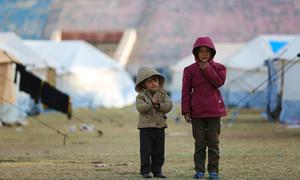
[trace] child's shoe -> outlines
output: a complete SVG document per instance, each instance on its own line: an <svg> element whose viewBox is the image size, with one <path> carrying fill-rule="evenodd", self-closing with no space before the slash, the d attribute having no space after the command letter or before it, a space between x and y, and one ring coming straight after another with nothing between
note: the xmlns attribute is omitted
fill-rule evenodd
<svg viewBox="0 0 300 180"><path fill-rule="evenodd" d="M153 177L158 178L166 178L166 176L161 173L158 173L153 175L155 176Z"/></svg>
<svg viewBox="0 0 300 180"><path fill-rule="evenodd" d="M142 174L142 178L152 178L152 176L148 173L144 174Z"/></svg>
<svg viewBox="0 0 300 180"><path fill-rule="evenodd" d="M197 172L193 177L193 179L203 179L204 177L204 173L202 172Z"/></svg>
<svg viewBox="0 0 300 180"><path fill-rule="evenodd" d="M210 173L209 174L209 180L219 180L219 177L217 173L216 172L212 172Z"/></svg>

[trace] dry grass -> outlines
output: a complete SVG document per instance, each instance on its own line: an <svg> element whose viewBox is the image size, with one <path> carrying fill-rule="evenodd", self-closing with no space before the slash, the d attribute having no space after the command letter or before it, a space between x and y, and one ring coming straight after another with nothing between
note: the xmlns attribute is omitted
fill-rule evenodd
<svg viewBox="0 0 300 180"><path fill-rule="evenodd" d="M139 145L138 132L136 128L137 120L137 114L133 106L122 109L100 109L92 111L82 110L77 110L75 115L87 122L92 123L105 134L99 138L96 132L77 131L73 133L68 132L70 126L74 124L78 127L81 123L75 120L67 120L62 114L50 113L39 116L39 118L69 135L66 146L62 146L63 138L59 134L42 126L36 120L29 118L29 125L16 132L16 127L10 128L0 128L0 179L127 179L140 179L139 170ZM226 126L227 118L224 119L221 135L221 151L220 176L224 179L300 179L300 129L287 129L277 123L269 123L259 117L259 111L243 111L235 124L231 127ZM182 121L177 123L169 119L169 127L166 131L166 161L163 168L166 175L171 179L191 179L194 172L193 167L193 154L194 144L191 134L191 127ZM104 163L105 167L96 167L94 165ZM95 117L100 123L95 123L91 116ZM175 113L170 117L174 117Z"/></svg>

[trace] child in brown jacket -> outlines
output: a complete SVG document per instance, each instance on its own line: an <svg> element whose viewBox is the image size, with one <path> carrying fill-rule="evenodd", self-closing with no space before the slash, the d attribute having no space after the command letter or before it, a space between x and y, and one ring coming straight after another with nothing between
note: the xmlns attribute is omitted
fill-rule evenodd
<svg viewBox="0 0 300 180"><path fill-rule="evenodd" d="M162 167L164 163L165 158L164 157L165 135L164 129L167 128L166 119L166 115L172 108L172 103L170 99L165 90L163 90L164 78L161 74L154 69L149 67L141 67L138 72L135 89L138 93L136 100L136 107L139 113L138 129L140 130L140 157L141 163L140 172L143 178L151 178L150 172L153 172L154 177L163 178L167 178L162 173Z"/></svg>

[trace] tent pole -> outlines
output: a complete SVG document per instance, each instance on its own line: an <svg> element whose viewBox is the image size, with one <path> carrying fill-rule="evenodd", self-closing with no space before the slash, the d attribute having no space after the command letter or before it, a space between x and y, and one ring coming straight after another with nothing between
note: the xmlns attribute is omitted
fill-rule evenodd
<svg viewBox="0 0 300 180"><path fill-rule="evenodd" d="M280 86L279 99L279 103L281 107L282 98L283 94L284 82L285 71L282 71L281 74L281 81ZM284 69L285 65L285 61L281 61L281 68Z"/></svg>

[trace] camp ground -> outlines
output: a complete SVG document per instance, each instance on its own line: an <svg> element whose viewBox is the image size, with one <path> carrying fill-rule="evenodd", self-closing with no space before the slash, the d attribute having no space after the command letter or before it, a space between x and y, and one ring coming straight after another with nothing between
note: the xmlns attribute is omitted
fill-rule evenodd
<svg viewBox="0 0 300 180"><path fill-rule="evenodd" d="M204 131L198 129L195 124L209 124L211 119L217 120L216 128L204 127L207 133L200 136L208 139L204 144L206 157L204 180L300 180L300 89L299 85L300 61L298 56L300 49L300 0L236 0L232 1L220 0L41 0L0 0L0 180L43 179L139 180L144 179L141 172L143 147L142 131L137 128L141 118L146 122L158 120L153 125L167 122L167 128L157 130L164 133L164 138L158 137L153 144L161 144L150 150L162 150L162 144L157 142L164 139L164 163L161 172L170 180L191 180L196 175L202 176L195 167L195 153L197 146L194 136ZM217 101L213 101L216 96L209 96L209 90L215 91L220 84L207 76L198 84L200 89L192 89L189 102L184 103L189 111L204 111L188 123L182 113L181 97L183 69L196 61L191 51L195 42L199 37L212 39L216 48L215 61L225 65L227 72L225 84L219 88L225 104L225 109L218 93ZM145 92L152 100L145 104L150 108L151 117L138 112L136 100L145 101L134 91L139 68L147 66L152 67L165 77L164 86L173 103L172 110L158 119L159 114L156 110L164 110L166 106L155 100L169 100L167 96L156 99L157 95ZM218 155L208 134L220 128ZM212 155L220 156L218 167L218 178L212 173ZM218 122L218 115L208 113L218 110L221 103L223 115ZM153 179L162 179L153 177L157 173L150 173ZM150 163L154 162L156 158L151 156ZM165 91L160 91L159 95L165 95Z"/></svg>
<svg viewBox="0 0 300 180"><path fill-rule="evenodd" d="M56 69L57 74L56 79L56 87L65 92L71 96L73 107L80 107L91 108L100 107L121 107L132 104L135 100L134 82L124 68L114 60L105 54L89 44L83 41L64 41L58 42L41 40L30 41L26 41L26 43L30 48L41 56Z"/></svg>

